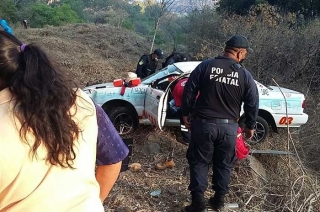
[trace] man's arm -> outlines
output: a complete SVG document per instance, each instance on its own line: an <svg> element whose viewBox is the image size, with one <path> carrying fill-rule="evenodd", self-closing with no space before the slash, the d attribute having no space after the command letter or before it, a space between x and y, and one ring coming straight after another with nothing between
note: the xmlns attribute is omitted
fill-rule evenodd
<svg viewBox="0 0 320 212"><path fill-rule="evenodd" d="M208 62L209 61L205 61L201 63L200 63L190 75L186 84L184 90L182 97L181 108L182 116L187 116L192 113L193 108L195 103L196 97L200 88L200 84L203 77L207 68Z"/></svg>
<svg viewBox="0 0 320 212"><path fill-rule="evenodd" d="M137 65L137 67L136 71L137 77L140 77L141 79L145 76L144 75L142 75L146 73L143 73L143 69L146 67L147 63L147 56L145 55L143 55L140 59Z"/></svg>
<svg viewBox="0 0 320 212"><path fill-rule="evenodd" d="M245 71L247 85L246 86L246 90L244 96L244 111L246 119L245 123L247 129L252 131L252 133L255 126L259 108L259 95L257 87L255 82L251 74L247 71ZM251 137L248 134L247 137Z"/></svg>
<svg viewBox="0 0 320 212"><path fill-rule="evenodd" d="M96 178L100 186L100 198L102 202L104 201L109 194L117 179L119 175L122 163L122 161L119 162L115 164L109 165L107 165L97 166L96 173Z"/></svg>
<svg viewBox="0 0 320 212"><path fill-rule="evenodd" d="M100 198L102 202L108 195L119 175L123 159L125 159L129 152L127 147L114 127L112 123L105 112L99 105L95 104L96 109L97 113L98 135L97 141L97 145L96 166L97 164L96 178L100 186Z"/></svg>

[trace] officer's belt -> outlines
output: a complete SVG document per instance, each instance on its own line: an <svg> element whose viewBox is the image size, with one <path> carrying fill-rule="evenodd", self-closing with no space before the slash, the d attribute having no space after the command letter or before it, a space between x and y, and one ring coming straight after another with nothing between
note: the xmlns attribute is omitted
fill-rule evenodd
<svg viewBox="0 0 320 212"><path fill-rule="evenodd" d="M213 123L222 124L237 123L238 121L238 119L227 119L215 118L211 118L205 119L200 117L196 117L195 119L196 121L200 121L204 123Z"/></svg>

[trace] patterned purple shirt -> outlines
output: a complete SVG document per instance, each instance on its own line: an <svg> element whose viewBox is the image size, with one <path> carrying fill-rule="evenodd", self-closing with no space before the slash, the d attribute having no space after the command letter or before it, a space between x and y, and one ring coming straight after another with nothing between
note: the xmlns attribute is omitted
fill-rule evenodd
<svg viewBox="0 0 320 212"><path fill-rule="evenodd" d="M104 111L99 105L95 104L96 109L97 113L98 131L97 151L96 162L97 165L108 165L117 163L125 159L129 152L127 147L118 133L107 115Z"/></svg>

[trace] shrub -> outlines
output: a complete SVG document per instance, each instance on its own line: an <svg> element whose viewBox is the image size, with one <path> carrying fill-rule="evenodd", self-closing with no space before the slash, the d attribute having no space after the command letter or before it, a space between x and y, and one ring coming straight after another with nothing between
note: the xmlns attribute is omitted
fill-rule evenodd
<svg viewBox="0 0 320 212"><path fill-rule="evenodd" d="M51 7L41 3L37 3L37 4L32 5L31 10L30 25L32 27L42 27L46 25L59 26L63 25L67 23L75 23L80 22L80 20L75 12L71 9L70 5L66 4L63 4L60 6Z"/></svg>

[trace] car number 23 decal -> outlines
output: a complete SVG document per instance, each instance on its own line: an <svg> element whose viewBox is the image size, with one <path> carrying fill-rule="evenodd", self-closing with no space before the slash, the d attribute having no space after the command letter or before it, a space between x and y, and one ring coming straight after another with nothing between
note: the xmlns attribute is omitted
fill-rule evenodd
<svg viewBox="0 0 320 212"><path fill-rule="evenodd" d="M289 118L285 117L282 117L279 122L280 125L288 125L286 124L291 125L292 124L293 118L294 117L287 117Z"/></svg>

